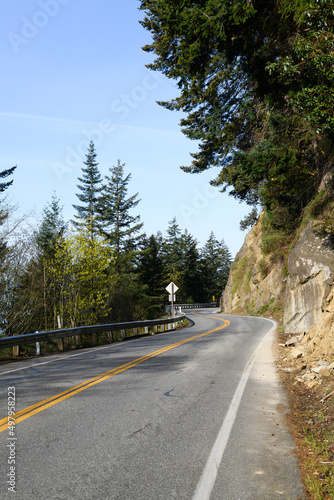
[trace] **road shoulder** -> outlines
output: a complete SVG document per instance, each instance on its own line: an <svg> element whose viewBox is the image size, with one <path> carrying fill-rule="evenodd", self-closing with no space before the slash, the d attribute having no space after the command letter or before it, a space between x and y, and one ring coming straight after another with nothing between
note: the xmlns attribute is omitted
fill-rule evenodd
<svg viewBox="0 0 334 500"><path fill-rule="evenodd" d="M262 341L257 352L253 367L248 381L238 414L220 469L210 500L227 499L273 500L278 499L300 500L305 498L301 481L295 445L287 424L287 416L289 412L289 407L286 395L278 376L274 360L273 349L275 334L272 330Z"/></svg>

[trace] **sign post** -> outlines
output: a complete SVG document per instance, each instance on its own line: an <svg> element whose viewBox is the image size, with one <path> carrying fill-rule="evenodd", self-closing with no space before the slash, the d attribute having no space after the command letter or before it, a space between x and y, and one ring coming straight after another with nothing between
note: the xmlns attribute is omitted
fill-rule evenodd
<svg viewBox="0 0 334 500"><path fill-rule="evenodd" d="M170 295L171 307L171 314L173 318L174 316L174 305L175 295L174 295L178 289L178 288L172 281L166 288Z"/></svg>

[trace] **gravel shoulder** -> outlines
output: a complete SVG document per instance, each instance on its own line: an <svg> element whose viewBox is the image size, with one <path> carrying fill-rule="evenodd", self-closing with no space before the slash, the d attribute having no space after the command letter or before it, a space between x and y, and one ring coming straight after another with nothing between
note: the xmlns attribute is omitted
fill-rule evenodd
<svg viewBox="0 0 334 500"><path fill-rule="evenodd" d="M297 453L302 481L304 486L306 499L327 500L334 499L334 371L330 365L326 366L321 360L316 363L311 363L298 349L298 338L297 345L287 345L292 339L284 333L278 333L274 347L276 363L281 382L286 392L290 408L286 418L297 448Z"/></svg>

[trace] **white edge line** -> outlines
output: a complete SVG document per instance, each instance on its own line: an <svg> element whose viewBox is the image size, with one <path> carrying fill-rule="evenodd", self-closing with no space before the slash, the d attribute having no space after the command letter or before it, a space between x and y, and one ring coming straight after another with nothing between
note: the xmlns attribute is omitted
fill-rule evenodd
<svg viewBox="0 0 334 500"><path fill-rule="evenodd" d="M262 339L247 364L242 375L220 430L211 451L193 496L192 500L209 500L213 488L215 483L221 461L233 427L244 391L252 368L256 357L266 338L276 329L277 325L273 320L267 320L274 324L273 326Z"/></svg>

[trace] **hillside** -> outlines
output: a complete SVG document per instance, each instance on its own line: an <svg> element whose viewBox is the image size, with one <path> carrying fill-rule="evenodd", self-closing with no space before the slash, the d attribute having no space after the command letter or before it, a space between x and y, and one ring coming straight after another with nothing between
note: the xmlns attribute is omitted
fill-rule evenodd
<svg viewBox="0 0 334 500"><path fill-rule="evenodd" d="M304 355L313 359L317 355L322 358L334 356L334 298L333 275L334 263L333 202L328 195L326 190L322 190L316 199L306 208L301 225L296 232L288 237L270 253L266 251L266 235L263 229L263 222L265 215L261 214L257 223L247 234L243 245L234 260L228 282L221 300L221 308L223 312L237 314L263 315L277 319L281 324L281 330L288 334L302 334L301 344L303 345Z"/></svg>

